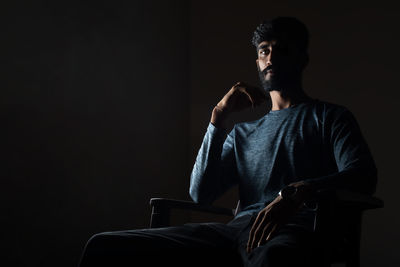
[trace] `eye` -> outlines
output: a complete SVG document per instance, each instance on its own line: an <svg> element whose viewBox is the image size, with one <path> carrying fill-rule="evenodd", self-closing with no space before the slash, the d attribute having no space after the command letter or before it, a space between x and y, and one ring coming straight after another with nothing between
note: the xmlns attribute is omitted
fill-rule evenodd
<svg viewBox="0 0 400 267"><path fill-rule="evenodd" d="M268 50L270 49L261 49L259 52L260 56L264 56L268 55L270 51Z"/></svg>

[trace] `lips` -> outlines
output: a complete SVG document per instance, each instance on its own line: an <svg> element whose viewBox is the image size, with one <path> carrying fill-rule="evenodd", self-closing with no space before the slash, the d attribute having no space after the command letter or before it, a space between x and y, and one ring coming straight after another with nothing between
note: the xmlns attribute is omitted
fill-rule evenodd
<svg viewBox="0 0 400 267"><path fill-rule="evenodd" d="M263 73L264 75L269 74L274 74L274 68L273 70L272 66L269 66L263 70Z"/></svg>
<svg viewBox="0 0 400 267"><path fill-rule="evenodd" d="M267 70L265 74L266 75L275 75L275 71L272 69L268 70Z"/></svg>

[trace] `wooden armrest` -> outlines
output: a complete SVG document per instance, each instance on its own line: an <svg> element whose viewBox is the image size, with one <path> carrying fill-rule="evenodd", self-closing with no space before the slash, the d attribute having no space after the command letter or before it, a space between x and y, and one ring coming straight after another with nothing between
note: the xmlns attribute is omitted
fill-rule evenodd
<svg viewBox="0 0 400 267"><path fill-rule="evenodd" d="M161 209L180 209L198 211L224 215L228 215L232 216L234 211L231 209L214 206L206 205L204 205L190 201L179 200L175 199L159 198L151 198L150 203L150 207L155 207Z"/></svg>
<svg viewBox="0 0 400 267"><path fill-rule="evenodd" d="M176 209L196 211L222 215L233 216L236 214L237 210L208 205L201 204L191 201L163 198L150 198L150 205L152 209L150 225L150 228L167 226L169 225L170 213L171 209ZM382 208L384 204L382 200L376 197L366 194L343 190L328 190L317 192L316 197L317 202L321 204L321 207L339 207L349 208L351 210L359 210L360 212L367 209L371 209Z"/></svg>
<svg viewBox="0 0 400 267"><path fill-rule="evenodd" d="M235 211L231 209L214 206L208 205L199 204L192 201L187 201L174 199L160 198L150 198L150 205L152 209L151 219L150 224L150 228L169 226L170 210L173 209L178 209L196 211L217 214L222 215L233 216Z"/></svg>

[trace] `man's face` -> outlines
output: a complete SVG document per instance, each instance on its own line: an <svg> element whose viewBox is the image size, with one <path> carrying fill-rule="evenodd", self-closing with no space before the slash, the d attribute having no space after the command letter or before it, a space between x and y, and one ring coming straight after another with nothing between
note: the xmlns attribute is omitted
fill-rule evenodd
<svg viewBox="0 0 400 267"><path fill-rule="evenodd" d="M259 44L257 48L257 61L256 59L260 80L263 87L267 92L275 90L280 91L287 90L293 84L301 80L301 74L304 67L305 60L304 56L302 57L296 47L286 42L273 39L270 41L264 41Z"/></svg>

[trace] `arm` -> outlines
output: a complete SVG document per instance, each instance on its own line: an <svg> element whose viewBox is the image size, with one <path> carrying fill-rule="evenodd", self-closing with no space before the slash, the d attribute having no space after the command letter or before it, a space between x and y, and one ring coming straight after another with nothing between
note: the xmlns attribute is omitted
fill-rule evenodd
<svg viewBox="0 0 400 267"><path fill-rule="evenodd" d="M309 183L313 190L338 189L344 189L364 193L371 194L375 192L377 177L377 171L376 166L367 144L362 134L358 124L351 112L346 109L338 114L327 114L324 125L326 135L325 140L328 151L327 152L333 154L338 170L337 172L326 176L310 179L304 180Z"/></svg>
<svg viewBox="0 0 400 267"><path fill-rule="evenodd" d="M212 113L211 120L199 151L196 160L191 176L190 187L190 195L195 202L206 204L210 204L230 187L237 182L236 166L234 156L234 130L226 136L226 128L230 128L227 124L230 115L234 112L238 112L250 107L258 106L266 100L265 94L258 88L240 82L235 84L215 107Z"/></svg>
<svg viewBox="0 0 400 267"><path fill-rule="evenodd" d="M234 158L233 141L233 131L227 137L224 129L216 128L211 122L208 127L198 154L191 174L190 187L190 195L195 202L206 204L210 204L232 186L233 186L236 181L236 167Z"/></svg>
<svg viewBox="0 0 400 267"><path fill-rule="evenodd" d="M331 189L329 190L345 189L363 193L372 194L375 190L377 178L377 172L375 164L366 142L363 137L360 129L353 115L347 110L343 110L338 114L328 114L325 118L324 122L325 142L325 154L333 157L336 163L338 171L332 174L316 178L306 179L302 181L293 183L289 185L296 188L294 195L288 200L279 196L262 210L259 213L250 232L247 250L250 253L254 248L267 242L280 227L287 222L287 220L303 206L304 202L313 197L316 191Z"/></svg>

